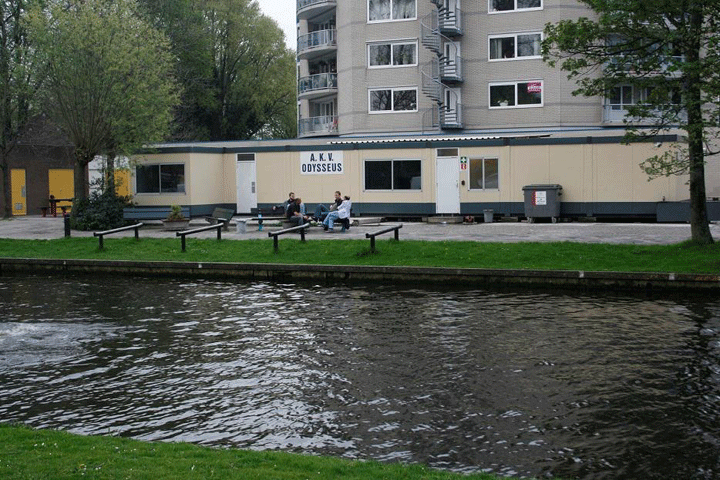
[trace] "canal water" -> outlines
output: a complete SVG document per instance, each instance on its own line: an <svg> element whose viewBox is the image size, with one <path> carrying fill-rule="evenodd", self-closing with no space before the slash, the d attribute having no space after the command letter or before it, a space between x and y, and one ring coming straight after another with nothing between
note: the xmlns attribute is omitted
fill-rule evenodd
<svg viewBox="0 0 720 480"><path fill-rule="evenodd" d="M113 277L2 276L0 288L0 420L79 433L257 449L269 449L395 462L413 462L461 472L489 471L502 475L596 479L720 479L720 298L682 298L471 289L413 288L384 285L325 285Z"/></svg>

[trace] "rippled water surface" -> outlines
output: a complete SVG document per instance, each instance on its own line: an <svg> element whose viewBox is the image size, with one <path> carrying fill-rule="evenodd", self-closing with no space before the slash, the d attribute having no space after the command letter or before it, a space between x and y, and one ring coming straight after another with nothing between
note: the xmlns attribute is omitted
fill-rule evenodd
<svg viewBox="0 0 720 480"><path fill-rule="evenodd" d="M0 421L20 421L36 427L59 428L78 433L119 435L150 440L182 441L256 449L274 449L386 461L418 462L462 472L490 471L503 475L597 479L720 479L720 299L670 299L621 296L408 288L384 285L340 286L107 277L0 276Z"/></svg>

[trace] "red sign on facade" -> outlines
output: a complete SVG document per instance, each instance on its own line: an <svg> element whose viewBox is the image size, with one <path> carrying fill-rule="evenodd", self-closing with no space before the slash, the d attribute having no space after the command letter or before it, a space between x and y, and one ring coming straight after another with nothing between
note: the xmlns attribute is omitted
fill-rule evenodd
<svg viewBox="0 0 720 480"><path fill-rule="evenodd" d="M530 93L541 93L542 91L542 83L540 82L529 82L527 85L527 92Z"/></svg>

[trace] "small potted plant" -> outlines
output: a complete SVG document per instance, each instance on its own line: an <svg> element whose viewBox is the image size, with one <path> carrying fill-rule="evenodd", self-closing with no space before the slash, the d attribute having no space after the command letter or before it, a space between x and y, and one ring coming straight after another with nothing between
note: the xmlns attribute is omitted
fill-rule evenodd
<svg viewBox="0 0 720 480"><path fill-rule="evenodd" d="M164 230L183 230L188 228L190 220L185 217L182 213L182 208L178 205L172 205L171 210L168 216L163 220Z"/></svg>

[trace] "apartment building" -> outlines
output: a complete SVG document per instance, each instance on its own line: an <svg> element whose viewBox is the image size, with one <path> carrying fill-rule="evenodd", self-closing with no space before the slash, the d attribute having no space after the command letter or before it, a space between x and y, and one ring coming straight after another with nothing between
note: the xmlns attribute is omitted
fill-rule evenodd
<svg viewBox="0 0 720 480"><path fill-rule="evenodd" d="M542 61L540 48L546 23L593 13L575 0L367 0L350 2L333 0L297 0L299 137L427 133L437 132L462 133L503 129L507 131L587 127L619 126L624 115L623 104L633 100L633 92L619 91L604 100L571 95L573 85L559 69L551 68Z"/></svg>

